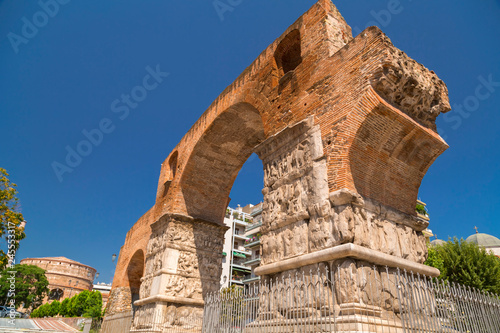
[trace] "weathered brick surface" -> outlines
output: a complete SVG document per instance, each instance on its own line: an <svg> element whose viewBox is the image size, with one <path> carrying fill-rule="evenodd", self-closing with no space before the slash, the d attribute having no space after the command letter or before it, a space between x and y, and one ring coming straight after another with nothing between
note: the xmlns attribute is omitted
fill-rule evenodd
<svg viewBox="0 0 500 333"><path fill-rule="evenodd" d="M420 183L430 165L448 146L437 133L434 121L439 114L450 109L446 86L436 75L398 50L378 28L372 26L353 39L350 28L330 0L321 0L293 24L272 44L216 99L187 133L162 164L155 205L139 220L129 232L120 253L113 288L129 287L130 263L133 256L141 250L145 252L147 242L151 234L150 225L166 214L180 214L207 221L222 223L230 189L242 165L261 142L311 116L320 130L326 163L328 190L348 189L364 197L407 214L413 215Z"/></svg>

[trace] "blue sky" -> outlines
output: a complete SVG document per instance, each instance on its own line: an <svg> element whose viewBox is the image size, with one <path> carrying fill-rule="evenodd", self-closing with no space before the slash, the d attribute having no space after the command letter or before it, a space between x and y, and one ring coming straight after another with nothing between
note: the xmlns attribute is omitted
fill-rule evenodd
<svg viewBox="0 0 500 333"><path fill-rule="evenodd" d="M0 4L0 166L7 169L18 188L22 211L27 221L27 238L22 242L17 258L52 256L64 256L95 267L100 273L99 281L110 282L114 271L111 255L120 251L126 233L136 220L153 205L161 163L185 133L211 103L250 63L315 1L271 0L219 0L231 9L219 14L212 0L198 1L129 1L61 1L58 9L48 6L51 16L40 14L41 6L37 1L2 0ZM346 0L334 2L356 33L368 25L378 24L396 46L437 74L448 86L453 111L438 120L438 128L451 147L431 167L420 188L420 198L428 204L432 229L441 239L450 236L466 237L474 232L473 227L500 237L498 218L500 174L499 126L500 84L500 1L404 0L397 1ZM242 169L231 194L231 206L261 201L262 165L258 158L252 156ZM85 136L100 126L107 131L102 137L94 136L96 145L84 148L88 154L81 161L73 160L72 172L64 172L60 180L52 168L55 162L64 164L68 149L76 149ZM154 70L167 73L156 82L148 82L150 90L136 89L135 94L147 92L144 100L125 111L113 112L125 103L119 100L138 86L142 86L144 77ZM34 20L39 24L38 30L29 29Z"/></svg>

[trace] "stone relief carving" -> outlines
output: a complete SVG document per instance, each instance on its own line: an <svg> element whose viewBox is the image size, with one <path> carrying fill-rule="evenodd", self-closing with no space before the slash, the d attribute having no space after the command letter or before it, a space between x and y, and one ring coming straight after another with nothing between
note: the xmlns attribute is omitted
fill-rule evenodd
<svg viewBox="0 0 500 333"><path fill-rule="evenodd" d="M167 285L165 291L165 295L170 296L189 298L202 298L202 293L201 280L194 278L188 278L178 275L168 275Z"/></svg>
<svg viewBox="0 0 500 333"><path fill-rule="evenodd" d="M319 129L309 119L294 127L286 129L262 143L257 150L264 163L264 194L262 235L262 264L268 264L299 255L346 243L352 243L389 254L421 263L425 260L426 252L425 240L420 231L427 226L426 222L364 198L352 191L344 190L328 193L326 167L322 158L323 150Z"/></svg>
<svg viewBox="0 0 500 333"><path fill-rule="evenodd" d="M287 152L282 155L274 157L270 163L266 163L264 170L264 187L271 187L276 183L278 183L284 179L293 179L301 176L309 170L312 166L312 161L309 150L310 141L306 139L298 145L295 149L290 152Z"/></svg>
<svg viewBox="0 0 500 333"><path fill-rule="evenodd" d="M313 120L309 119L293 127L288 128L263 143L257 150L264 163L264 190L262 238L263 254L262 263L265 264L307 253L309 249L309 236L314 235L317 243L322 236L316 237L319 230L325 230L329 229L328 225L323 225L323 221L313 220L309 207L317 203L320 193L324 187L320 182L327 179L318 179L316 169L321 168L322 150L321 135L318 127L313 125ZM314 233L308 232L308 224L312 221ZM328 196L327 189L323 196Z"/></svg>
<svg viewBox="0 0 500 333"><path fill-rule="evenodd" d="M330 204L328 200L324 200L323 202L313 204L307 208L311 217L309 225L309 245L310 251L314 251L329 247L336 245L338 238L338 225L334 222Z"/></svg>
<svg viewBox="0 0 500 333"><path fill-rule="evenodd" d="M163 326L168 329L169 328L177 327L181 328L185 330L192 330L196 331L199 329L201 332L201 327L198 327L202 321L203 315L203 310L204 309L190 306L189 307L174 305L169 305L165 312L166 312L166 319Z"/></svg>
<svg viewBox="0 0 500 333"><path fill-rule="evenodd" d="M184 216L167 215L152 225L152 234L147 246L145 273L141 285L139 294L141 299L156 295L151 295L153 277L159 274L163 276L163 290L160 290L160 294L183 298L202 298L202 292L216 291L219 286L218 282L221 270L223 239L227 227L216 225ZM167 251L169 251L169 257L165 258ZM141 309L148 304L138 307Z"/></svg>
<svg viewBox="0 0 500 333"><path fill-rule="evenodd" d="M198 260L196 254L196 253L189 252L185 252L183 251L180 255L177 268L179 272L184 274L191 275L198 275Z"/></svg>
<svg viewBox="0 0 500 333"><path fill-rule="evenodd" d="M359 203L346 203L332 208L334 225L338 231L333 230L337 245L351 242L355 244L420 263L424 263L427 252L425 242L425 238L421 232L410 226L414 217L408 216L395 218L393 214L387 214L392 209L379 205L376 206L365 198L361 207Z"/></svg>
<svg viewBox="0 0 500 333"><path fill-rule="evenodd" d="M204 256L200 256L199 269L199 271L202 276L214 278L219 276L221 272L222 268L222 260L220 256L214 257L216 256L212 256L202 255Z"/></svg>
<svg viewBox="0 0 500 333"><path fill-rule="evenodd" d="M153 278L151 277L143 277L141 282L139 294L140 295L140 299L146 298L150 296L152 283Z"/></svg>
<svg viewBox="0 0 500 333"><path fill-rule="evenodd" d="M167 231L163 240L165 244L166 243L174 243L179 245L190 246L195 247L194 241L193 228L192 223L186 222L180 222L172 219L169 223Z"/></svg>
<svg viewBox="0 0 500 333"><path fill-rule="evenodd" d="M228 227L197 221L194 224L193 237L194 235L194 242L197 249L202 249L206 251L217 253L222 253L224 235Z"/></svg>

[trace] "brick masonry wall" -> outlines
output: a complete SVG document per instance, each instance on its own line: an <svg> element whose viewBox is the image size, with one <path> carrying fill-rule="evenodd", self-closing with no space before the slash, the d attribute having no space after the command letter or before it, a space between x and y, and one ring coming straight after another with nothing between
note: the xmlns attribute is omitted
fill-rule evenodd
<svg viewBox="0 0 500 333"><path fill-rule="evenodd" d="M48 290L61 289L64 293L60 299L70 297L84 290L92 290L93 284L92 284L96 271L94 268L79 263L74 261L55 258L29 258L21 260L20 264L33 265L38 266L46 271L45 274L49 282ZM48 298L46 298L44 302L47 302Z"/></svg>

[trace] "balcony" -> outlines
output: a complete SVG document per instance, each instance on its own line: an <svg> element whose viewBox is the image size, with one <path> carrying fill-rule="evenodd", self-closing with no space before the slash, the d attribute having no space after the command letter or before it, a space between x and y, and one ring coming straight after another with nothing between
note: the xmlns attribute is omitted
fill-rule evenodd
<svg viewBox="0 0 500 333"><path fill-rule="evenodd" d="M252 222L252 219L250 215L230 208L227 208L225 216L226 218L231 219L236 223L238 224L246 227L248 225Z"/></svg>
<svg viewBox="0 0 500 333"><path fill-rule="evenodd" d="M253 236L248 238L245 242L245 248L251 248L261 244L260 243L261 233L258 233L254 235Z"/></svg>
<svg viewBox="0 0 500 333"><path fill-rule="evenodd" d="M241 247L235 248L233 250L233 258L234 256L243 257L238 254L242 254L246 257L247 256L251 256L252 253L250 251L246 251L246 249L245 248L240 246Z"/></svg>
<svg viewBox="0 0 500 333"><path fill-rule="evenodd" d="M261 260L260 256L259 258L252 259L244 262L243 261L243 265L247 266L251 266L255 264L260 264Z"/></svg>
<svg viewBox="0 0 500 333"><path fill-rule="evenodd" d="M246 284L254 282L260 281L260 276L256 276L258 277L253 277L247 278L242 281L245 285Z"/></svg>
<svg viewBox="0 0 500 333"><path fill-rule="evenodd" d="M260 238L259 240L246 244L245 243L245 248L249 248L249 249L260 245Z"/></svg>
<svg viewBox="0 0 500 333"><path fill-rule="evenodd" d="M242 285L244 280L245 280L245 276L249 276L249 274L244 275L242 274L233 274L231 278L231 283L234 284L238 284Z"/></svg>
<svg viewBox="0 0 500 333"><path fill-rule="evenodd" d="M242 269L246 269L248 270L251 269L245 266L245 262L249 260L247 258L243 258L235 257L234 255L232 265L235 266L236 266Z"/></svg>
<svg viewBox="0 0 500 333"><path fill-rule="evenodd" d="M249 238L245 236L237 234L234 234L234 237L237 239L244 240L242 241L247 241Z"/></svg>
<svg viewBox="0 0 500 333"><path fill-rule="evenodd" d="M251 230L258 228L263 225L262 224L261 220L260 222L252 223L247 225L246 229L246 233L247 232Z"/></svg>
<svg viewBox="0 0 500 333"><path fill-rule="evenodd" d="M246 228L247 228L249 224L250 226L250 223L247 218L246 220L248 221L241 220L243 219L237 218L236 217L233 219L234 223L235 223L245 227Z"/></svg>
<svg viewBox="0 0 500 333"><path fill-rule="evenodd" d="M261 205L257 205L252 211L250 215L253 217L257 215L263 211L263 206Z"/></svg>

